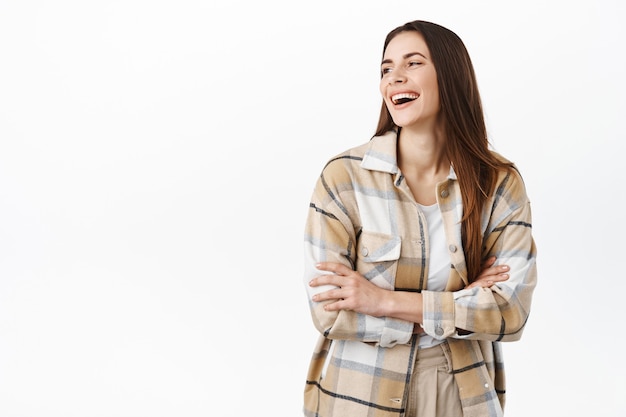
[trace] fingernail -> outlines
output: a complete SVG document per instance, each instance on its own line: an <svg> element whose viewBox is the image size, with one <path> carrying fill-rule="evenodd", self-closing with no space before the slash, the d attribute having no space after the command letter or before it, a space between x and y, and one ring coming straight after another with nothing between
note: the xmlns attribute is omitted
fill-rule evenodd
<svg viewBox="0 0 626 417"><path fill-rule="evenodd" d="M504 265L502 267L501 265L501 270L508 270L509 268L508 266Z"/></svg>

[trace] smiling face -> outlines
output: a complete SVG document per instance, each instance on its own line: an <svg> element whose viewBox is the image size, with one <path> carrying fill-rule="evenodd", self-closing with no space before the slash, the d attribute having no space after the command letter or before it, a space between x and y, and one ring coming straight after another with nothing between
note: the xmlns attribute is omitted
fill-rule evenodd
<svg viewBox="0 0 626 417"><path fill-rule="evenodd" d="M435 130L440 107L439 91L436 71L430 56L429 50L421 34L413 30L400 33L391 40L385 50L381 67L381 75L380 90L384 101L395 124L399 127L420 130L428 129Z"/></svg>

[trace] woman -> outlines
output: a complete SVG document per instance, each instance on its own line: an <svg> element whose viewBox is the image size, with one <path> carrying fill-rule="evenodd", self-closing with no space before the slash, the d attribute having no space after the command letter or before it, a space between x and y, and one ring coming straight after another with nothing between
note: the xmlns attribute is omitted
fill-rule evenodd
<svg viewBox="0 0 626 417"><path fill-rule="evenodd" d="M324 168L313 194L305 232L305 279L313 321L321 335L312 358L306 383L304 412L306 416L502 416L505 390L499 342L518 340L527 321L536 280L535 247L531 233L530 205L520 175L513 164L489 149L482 108L471 61L463 43L452 31L432 23L416 20L390 31L384 43L380 89L384 101L377 130L373 139L330 160Z"/></svg>

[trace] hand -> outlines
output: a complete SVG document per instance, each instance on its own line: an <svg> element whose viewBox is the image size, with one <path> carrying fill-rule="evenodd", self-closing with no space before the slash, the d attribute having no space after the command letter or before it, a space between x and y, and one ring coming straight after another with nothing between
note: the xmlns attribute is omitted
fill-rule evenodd
<svg viewBox="0 0 626 417"><path fill-rule="evenodd" d="M476 278L477 279L466 287L467 288L480 287L487 288L491 287L495 283L504 281L509 278L509 265L503 265L493 266L496 260L495 256L487 259L483 264L483 269L480 275Z"/></svg>
<svg viewBox="0 0 626 417"><path fill-rule="evenodd" d="M325 262L315 265L317 269L324 271L332 272L332 274L318 276L310 281L309 286L314 287L325 285L332 285L338 288L325 291L313 296L313 301L318 302L332 300L336 300L325 305L324 309L328 311L351 310L356 312L378 317L383 315L382 302L386 295L387 291L371 283L359 273L340 263Z"/></svg>

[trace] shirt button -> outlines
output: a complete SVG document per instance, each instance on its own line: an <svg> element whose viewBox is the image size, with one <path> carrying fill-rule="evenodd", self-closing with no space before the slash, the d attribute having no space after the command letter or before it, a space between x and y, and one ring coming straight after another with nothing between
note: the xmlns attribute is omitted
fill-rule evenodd
<svg viewBox="0 0 626 417"><path fill-rule="evenodd" d="M444 330L440 327L437 327L435 330L435 334L438 336L442 336L444 334Z"/></svg>
<svg viewBox="0 0 626 417"><path fill-rule="evenodd" d="M456 245L449 245L449 248L450 252L454 253L458 250L457 249Z"/></svg>
<svg viewBox="0 0 626 417"><path fill-rule="evenodd" d="M447 198L449 195L449 193L447 189L443 189L440 194L441 197L443 198Z"/></svg>
<svg viewBox="0 0 626 417"><path fill-rule="evenodd" d="M367 256L369 252L367 248L365 247L364 246L361 250L361 253L363 257Z"/></svg>

